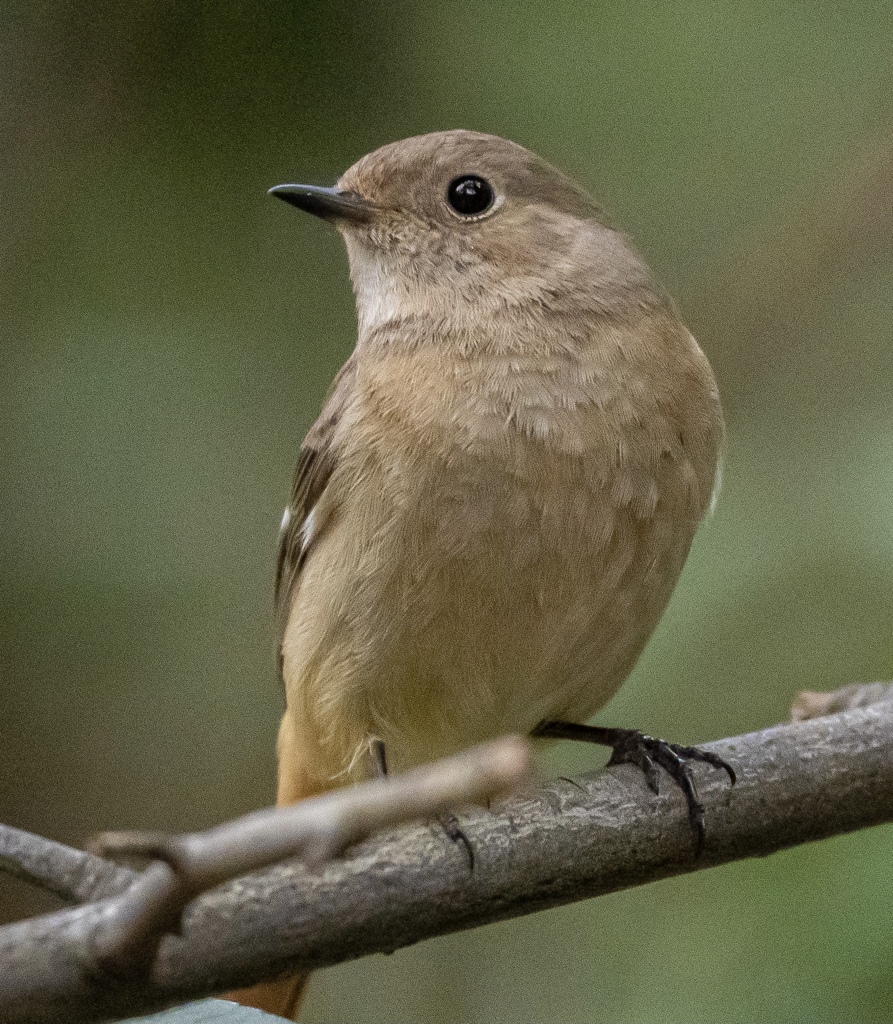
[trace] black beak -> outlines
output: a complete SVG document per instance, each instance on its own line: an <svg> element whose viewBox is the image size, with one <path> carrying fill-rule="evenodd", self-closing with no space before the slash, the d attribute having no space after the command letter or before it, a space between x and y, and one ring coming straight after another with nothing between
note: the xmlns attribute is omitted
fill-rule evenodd
<svg viewBox="0 0 893 1024"><path fill-rule="evenodd" d="M282 184L269 189L268 194L281 199L309 213L327 220L343 220L362 222L369 220L374 212L375 207L356 193L335 188L298 184Z"/></svg>

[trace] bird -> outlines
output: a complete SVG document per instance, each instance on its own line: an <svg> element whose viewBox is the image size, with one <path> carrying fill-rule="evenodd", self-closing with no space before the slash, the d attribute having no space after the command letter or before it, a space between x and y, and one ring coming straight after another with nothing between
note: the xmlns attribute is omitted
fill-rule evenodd
<svg viewBox="0 0 893 1024"><path fill-rule="evenodd" d="M284 805L388 771L400 772L503 733L586 740L613 747L612 762L636 762L654 790L662 766L684 790L700 847L705 820L689 762L706 761L734 776L733 768L714 755L627 730L586 725L625 681L670 600L698 526L715 499L724 429L720 398L712 369L671 299L631 242L583 187L531 151L506 139L475 131L450 129L393 142L361 158L331 187L285 184L270 194L337 227L346 245L359 322L356 348L339 372L300 450L291 496L280 529L276 591L281 675L287 700L279 731L277 804ZM291 978L250 989L242 1001L286 1015L295 1011L303 980Z"/></svg>

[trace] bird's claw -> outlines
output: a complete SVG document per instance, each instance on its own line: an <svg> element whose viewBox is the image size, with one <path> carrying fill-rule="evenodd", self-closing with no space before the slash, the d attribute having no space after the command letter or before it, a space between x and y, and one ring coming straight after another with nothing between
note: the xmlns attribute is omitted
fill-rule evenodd
<svg viewBox="0 0 893 1024"><path fill-rule="evenodd" d="M631 763L641 768L649 787L656 795L659 791L659 766L666 771L682 791L687 803L689 819L696 838L696 856L700 857L704 848L706 837L705 808L700 799L690 762L701 762L726 771L733 786L737 780L734 769L723 759L717 755L699 748L672 743L646 735L636 730L615 730L618 734L608 765Z"/></svg>
<svg viewBox="0 0 893 1024"><path fill-rule="evenodd" d="M473 848L466 834L461 828L455 814L447 813L440 816L438 820L446 835L452 842L463 847L468 863L469 871L474 872L475 860Z"/></svg>

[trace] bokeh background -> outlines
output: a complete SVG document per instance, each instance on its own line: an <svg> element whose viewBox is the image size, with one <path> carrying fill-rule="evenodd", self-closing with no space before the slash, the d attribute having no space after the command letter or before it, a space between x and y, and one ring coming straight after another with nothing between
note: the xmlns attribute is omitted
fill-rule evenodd
<svg viewBox="0 0 893 1024"><path fill-rule="evenodd" d="M405 135L455 126L499 133L537 150L587 183L634 236L677 298L715 366L728 415L728 453L721 505L700 536L671 607L633 677L600 718L693 743L782 721L795 692L893 676L893 403L893 26L888 3L592 3L522 0L518 3L189 0L6 0L0 12L0 307L2 314L0 405L0 820L70 842L107 827L201 828L271 801L274 736L281 700L274 670L271 586L275 534L300 440L354 338L354 311L340 239L330 229L264 197L267 186L289 180L329 183L364 152ZM708 1022L893 1020L893 832L878 829L344 965L316 977L302 1019L317 1022ZM0 880L6 919L53 906L24 887ZM591 767L596 752L557 750L550 771Z"/></svg>

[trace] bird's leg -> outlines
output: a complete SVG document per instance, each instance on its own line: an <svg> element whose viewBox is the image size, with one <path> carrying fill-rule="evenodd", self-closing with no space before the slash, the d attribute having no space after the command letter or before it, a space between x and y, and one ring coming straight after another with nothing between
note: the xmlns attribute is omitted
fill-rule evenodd
<svg viewBox="0 0 893 1024"><path fill-rule="evenodd" d="M375 773L378 778L385 778L389 775L387 764L386 752L384 742L378 738L374 738L370 744L370 755Z"/></svg>
<svg viewBox="0 0 893 1024"><path fill-rule="evenodd" d="M695 747L675 744L646 735L636 730L585 725L571 722L549 720L541 722L530 734L534 737L582 741L611 747L613 752L608 764L632 763L640 768L650 789L657 794L659 790L659 778L658 767L663 767L681 789L687 801L690 824L696 836L696 855L701 855L706 835L705 810L699 798L690 762L699 761L725 771L734 786L736 779L735 770L722 757Z"/></svg>
<svg viewBox="0 0 893 1024"><path fill-rule="evenodd" d="M474 870L474 852L469 840L459 825L457 817L452 813L447 812L438 816L439 823L451 841L462 845L468 860L470 872ZM375 738L370 742L370 754L376 777L385 778L389 775L387 764L385 744L381 739Z"/></svg>

